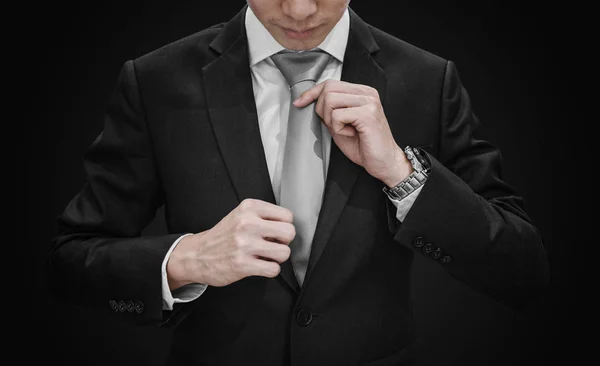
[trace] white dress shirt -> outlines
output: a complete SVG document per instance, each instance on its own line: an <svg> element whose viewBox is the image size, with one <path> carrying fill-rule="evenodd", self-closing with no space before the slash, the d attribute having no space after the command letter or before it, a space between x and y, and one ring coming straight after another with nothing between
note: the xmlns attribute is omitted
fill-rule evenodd
<svg viewBox="0 0 600 366"><path fill-rule="evenodd" d="M288 116L291 96L288 83L269 57L285 49L272 36L248 7L245 16L245 25L249 49L249 56L253 89L258 115L259 129L276 202L279 203L281 177L283 157L287 132ZM340 80L345 51L348 39L350 21L348 9L324 40L317 48L327 52L331 57L317 84L329 79ZM162 282L163 310L172 310L174 303L188 302L197 299L206 289L208 285L200 284L190 284L171 292L168 285L166 270L167 261L172 251L183 237L192 234L187 234L177 239L165 257L162 266ZM400 201L391 200L397 209L396 216L399 221L403 220L420 192L421 187ZM326 172L328 168L332 140L328 129L322 123L322 134L324 141L324 153Z"/></svg>

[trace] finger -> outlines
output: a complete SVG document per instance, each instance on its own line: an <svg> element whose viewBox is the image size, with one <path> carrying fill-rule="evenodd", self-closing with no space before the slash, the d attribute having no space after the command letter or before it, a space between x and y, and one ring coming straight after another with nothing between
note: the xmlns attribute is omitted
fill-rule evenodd
<svg viewBox="0 0 600 366"><path fill-rule="evenodd" d="M349 137L353 137L357 135L357 131L356 130L353 126L349 125L345 125L340 131L338 131L336 135L339 136Z"/></svg>
<svg viewBox="0 0 600 366"><path fill-rule="evenodd" d="M357 107L373 102L373 98L369 96L335 92L331 92L322 95L318 100L315 108L317 113L329 128L331 125L331 114L333 110L341 108Z"/></svg>
<svg viewBox="0 0 600 366"><path fill-rule="evenodd" d="M302 93L293 103L297 107L304 107L306 106L318 98L322 93L339 92L350 94L370 96L379 99L379 95L376 89L366 85L358 84L335 80L327 80Z"/></svg>
<svg viewBox="0 0 600 366"><path fill-rule="evenodd" d="M296 234L295 228L292 224L285 222L263 220L261 224L259 231L262 237L267 240L275 241L282 244L289 244L294 238Z"/></svg>
<svg viewBox="0 0 600 366"><path fill-rule="evenodd" d="M292 212L288 209L271 203L257 199L246 199L238 206L242 212L249 212L255 214L259 217L265 220L279 221L283 222L292 223L293 221L293 216Z"/></svg>
<svg viewBox="0 0 600 366"><path fill-rule="evenodd" d="M307 106L320 96L321 92L327 83L327 81L316 85L303 93L292 103L297 107L300 108Z"/></svg>
<svg viewBox="0 0 600 366"><path fill-rule="evenodd" d="M248 267L248 275L262 276L264 277L273 278L277 276L280 272L280 266L277 262L264 260L255 258L249 260Z"/></svg>
<svg viewBox="0 0 600 366"><path fill-rule="evenodd" d="M258 243L253 249L251 253L257 256L266 260L270 260L282 263L288 259L291 253L291 248L287 245L281 244L263 240Z"/></svg>
<svg viewBox="0 0 600 366"><path fill-rule="evenodd" d="M354 132L361 132L357 130L355 125L358 120L363 112L361 107L354 107L350 108L337 109L333 110L331 114L331 127L329 128L331 135L353 136L349 130L354 130Z"/></svg>

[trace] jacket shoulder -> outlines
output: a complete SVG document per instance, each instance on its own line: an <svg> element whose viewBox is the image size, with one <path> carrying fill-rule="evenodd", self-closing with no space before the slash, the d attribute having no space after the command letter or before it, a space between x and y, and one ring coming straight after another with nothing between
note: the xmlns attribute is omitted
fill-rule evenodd
<svg viewBox="0 0 600 366"><path fill-rule="evenodd" d="M137 58L133 60L137 67L146 70L165 67L170 68L178 66L184 66L188 63L192 63L196 66L203 66L211 62L215 57L215 53L210 49L209 45L227 23L223 22L215 25L170 43Z"/></svg>
<svg viewBox="0 0 600 366"><path fill-rule="evenodd" d="M391 71L399 66L407 67L416 70L445 70L448 60L416 46L394 36L371 25L368 25L372 35L380 48L377 52L376 59L386 71Z"/></svg>

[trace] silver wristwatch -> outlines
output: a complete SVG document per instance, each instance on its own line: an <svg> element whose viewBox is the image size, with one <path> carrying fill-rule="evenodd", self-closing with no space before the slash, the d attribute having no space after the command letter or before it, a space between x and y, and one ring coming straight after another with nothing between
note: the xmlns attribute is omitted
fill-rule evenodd
<svg viewBox="0 0 600 366"><path fill-rule="evenodd" d="M392 188L383 187L383 190L389 198L396 200L401 200L408 196L411 193L424 184L428 177L430 169L429 163L418 150L408 146L403 150L414 170L412 173L401 182Z"/></svg>

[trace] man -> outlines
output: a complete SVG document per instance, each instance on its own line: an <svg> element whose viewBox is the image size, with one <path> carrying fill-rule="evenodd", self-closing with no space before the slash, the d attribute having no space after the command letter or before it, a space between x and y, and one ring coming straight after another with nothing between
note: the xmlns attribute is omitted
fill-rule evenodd
<svg viewBox="0 0 600 366"><path fill-rule="evenodd" d="M126 63L107 111L105 129L86 154L87 183L59 218L60 232L50 256L50 268L58 294L73 301L113 311L123 318L176 327L169 363L187 365L392 365L410 362L410 347L416 337L410 305L408 276L413 255L426 255L464 283L509 305L519 305L534 297L548 282L548 265L539 234L528 218L517 193L499 178L500 152L480 138L479 125L454 65L365 24L348 6L349 0L249 0L237 17ZM160 206L164 204L169 235L146 237L139 235Z"/></svg>

